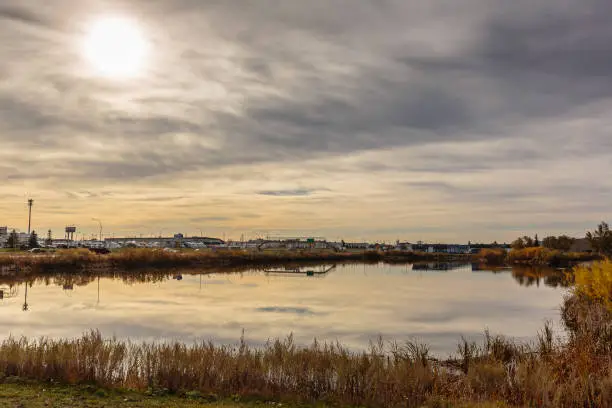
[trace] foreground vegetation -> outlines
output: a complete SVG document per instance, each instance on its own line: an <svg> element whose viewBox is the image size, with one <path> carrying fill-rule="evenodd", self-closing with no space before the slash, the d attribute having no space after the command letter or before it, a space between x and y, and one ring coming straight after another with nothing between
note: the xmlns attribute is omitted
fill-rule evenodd
<svg viewBox="0 0 612 408"><path fill-rule="evenodd" d="M555 340L550 327L544 327L535 344L517 344L502 337L486 334L483 345L462 341L455 357L441 362L429 355L427 347L416 343L398 344L373 344L368 352L352 352L341 345L315 343L308 347L297 347L291 338L269 342L264 348L251 348L243 341L234 346L219 346L209 343L188 345L180 343L136 343L103 338L95 331L73 340L10 338L0 343L0 376L25 378L40 384L88 385L107 390L131 390L141 394L191 396L219 400L235 398L292 403L322 403L335 406L389 407L446 406L450 404L491 402L513 406L582 406L587 407L612 406L612 262L604 261L588 267L579 267L572 276L574 287L562 307L562 317L569 333L566 341Z"/></svg>

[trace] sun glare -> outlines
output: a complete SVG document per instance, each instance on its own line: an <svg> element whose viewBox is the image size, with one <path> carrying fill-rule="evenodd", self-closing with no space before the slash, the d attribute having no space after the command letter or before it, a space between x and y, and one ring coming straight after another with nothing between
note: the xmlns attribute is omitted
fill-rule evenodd
<svg viewBox="0 0 612 408"><path fill-rule="evenodd" d="M102 75L114 78L122 78L135 76L142 72L148 50L148 45L140 29L136 23L124 18L113 17L96 20L89 28L84 44L84 53L86 58L95 70Z"/></svg>

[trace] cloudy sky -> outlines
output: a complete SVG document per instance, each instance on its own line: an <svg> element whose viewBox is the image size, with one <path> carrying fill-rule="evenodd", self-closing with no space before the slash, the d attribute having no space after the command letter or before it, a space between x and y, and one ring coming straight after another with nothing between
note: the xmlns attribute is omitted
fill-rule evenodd
<svg viewBox="0 0 612 408"><path fill-rule="evenodd" d="M33 226L40 231L53 228L58 236L66 224L76 224L83 233L98 231L94 218L102 219L106 233L155 235L179 232L232 237L264 235L315 235L335 239L508 241L523 233L579 235L610 215L612 177L612 7L608 0L437 0L433 1L377 0L246 0L0 0L0 224L27 229L27 196L35 198ZM107 21L128 21L139 47L117 56L92 39L94 27L108 27L101 33L116 38ZM103 64L136 63L139 67L128 75L110 75ZM135 40L127 37L116 46L118 53Z"/></svg>

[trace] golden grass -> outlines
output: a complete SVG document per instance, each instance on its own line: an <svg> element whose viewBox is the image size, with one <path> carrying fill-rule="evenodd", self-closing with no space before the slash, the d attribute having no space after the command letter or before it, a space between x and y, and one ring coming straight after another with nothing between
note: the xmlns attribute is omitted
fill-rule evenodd
<svg viewBox="0 0 612 408"><path fill-rule="evenodd" d="M606 259L605 261L597 262L590 266L582 266L575 268L573 273L575 282L574 293L579 297L603 304L612 312L612 261Z"/></svg>
<svg viewBox="0 0 612 408"><path fill-rule="evenodd" d="M507 256L507 263L512 264L541 265L547 265L555 267L565 266L569 266L576 263L596 260L601 258L596 254L584 253L566 252L540 247L530 247L532 248L517 249L511 250Z"/></svg>
<svg viewBox="0 0 612 408"><path fill-rule="evenodd" d="M487 265L501 265L505 264L507 254L505 250L500 248L488 249L485 248L480 251L478 255L479 261Z"/></svg>

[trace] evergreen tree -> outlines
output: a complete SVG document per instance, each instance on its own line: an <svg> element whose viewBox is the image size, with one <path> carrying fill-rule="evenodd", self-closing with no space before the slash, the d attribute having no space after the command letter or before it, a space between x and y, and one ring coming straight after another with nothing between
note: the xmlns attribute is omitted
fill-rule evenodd
<svg viewBox="0 0 612 408"><path fill-rule="evenodd" d="M38 237L35 231L32 231L32 232L30 235L28 244L29 248L39 248Z"/></svg>
<svg viewBox="0 0 612 408"><path fill-rule="evenodd" d="M47 246L51 246L52 244L52 232L49 228L48 232L47 239L46 237L45 244Z"/></svg>
<svg viewBox="0 0 612 408"><path fill-rule="evenodd" d="M538 234L535 235L534 245L532 246L537 247L541 246L540 245L540 242L538 238Z"/></svg>
<svg viewBox="0 0 612 408"><path fill-rule="evenodd" d="M6 246L8 247L6 248L17 248L19 245L18 234L17 236L16 230L13 230L9 235Z"/></svg>
<svg viewBox="0 0 612 408"><path fill-rule="evenodd" d="M609 225L605 222L603 222L598 225L598 229L592 232L587 232L586 237L595 251L608 256L612 255L612 230L610 230Z"/></svg>

